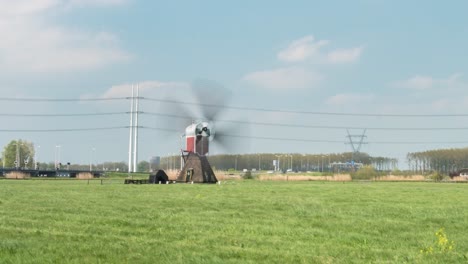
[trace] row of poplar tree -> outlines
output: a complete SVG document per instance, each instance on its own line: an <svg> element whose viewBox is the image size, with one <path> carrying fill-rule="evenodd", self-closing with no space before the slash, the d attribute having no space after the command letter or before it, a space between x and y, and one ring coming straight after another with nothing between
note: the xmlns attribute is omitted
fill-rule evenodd
<svg viewBox="0 0 468 264"><path fill-rule="evenodd" d="M397 160L392 158L382 157L373 157L365 153L348 153L314 154L288 154L280 153L236 154L213 155L209 157L210 164L218 169L222 170L237 169L235 170L248 169L271 170L275 168L273 164L273 160L279 161L279 165L281 170L291 169L297 171L329 171L333 169L332 163L355 162L363 163L365 165L371 165L378 170L394 170L397 166ZM442 149L420 152L408 153L407 158L410 170L417 172L423 172L438 171L446 173L458 171L463 168L468 168L468 148L456 148L452 149ZM1 161L3 167L8 167L35 168L35 147L33 143L25 140L11 140L3 149ZM181 160L180 157L174 156L172 157L162 157L159 164L150 164L146 161L140 161L138 165L138 171L147 171L159 169L179 169ZM124 162L104 162L93 166L100 170L127 171L128 165ZM43 169L54 169L55 164L51 162L37 164ZM72 164L73 169L89 169L89 165ZM14 164L18 159L21 164Z"/></svg>
<svg viewBox="0 0 468 264"><path fill-rule="evenodd" d="M461 169L468 168L468 148L455 148L451 149L444 149L432 150L421 152L409 153L407 156L408 163L410 168L410 170L421 173L436 171L442 172L446 174L454 173L460 171Z"/></svg>

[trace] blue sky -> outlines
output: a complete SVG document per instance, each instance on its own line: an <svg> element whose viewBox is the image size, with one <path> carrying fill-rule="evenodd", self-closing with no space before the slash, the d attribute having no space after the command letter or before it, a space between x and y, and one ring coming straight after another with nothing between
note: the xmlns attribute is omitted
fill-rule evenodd
<svg viewBox="0 0 468 264"><path fill-rule="evenodd" d="M468 9L466 1L443 2L368 0L343 1L157 1L117 0L0 0L0 91L4 97L91 98L129 96L131 83L140 83L142 96L157 98L173 98L190 102L195 101L187 88L196 78L215 80L233 91L228 105L298 111L409 115L466 114L468 109L466 48L468 44L467 20L464 11ZM369 144L362 149L370 154L400 158L400 167L407 152L446 147L464 147L468 144L439 144L435 142L467 141L465 130L388 131L371 128L462 128L467 117L389 117L333 116L256 112L227 109L224 119L287 124L369 128L367 133ZM55 145L62 145L63 158L77 163L88 163L90 149L97 148L99 161L127 159L128 130L78 133L16 133L3 132L0 141L2 145L15 138L24 138L41 146L40 155L46 161L53 161ZM350 147L344 144L347 129L320 129L285 127L269 127L254 125L249 130L252 136L302 139L344 141L339 144L252 139L243 152L327 153L349 151ZM24 103L3 101L1 113L68 113L128 111L130 102L68 103ZM18 118L4 117L4 127L14 129L29 129L47 127L91 127L128 125L128 115L102 118ZM158 131L142 131L140 157L173 153L179 149L178 136ZM143 125L155 127L168 121L146 116L141 119ZM142 102L142 110L155 112L164 108L156 102ZM426 144L382 144L377 142L411 142L415 141L433 142Z"/></svg>

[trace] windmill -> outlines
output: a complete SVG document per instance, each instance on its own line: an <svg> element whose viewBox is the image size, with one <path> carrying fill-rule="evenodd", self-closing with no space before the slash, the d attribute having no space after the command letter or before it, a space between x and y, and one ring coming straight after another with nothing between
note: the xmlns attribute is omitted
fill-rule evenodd
<svg viewBox="0 0 468 264"><path fill-rule="evenodd" d="M184 161L184 165L177 178L178 182L215 183L216 183L217 179L206 156L209 151L209 142L213 140L214 136L214 132L213 129L208 122L197 122L188 126L185 131L185 138L186 145L184 150L182 150L182 157Z"/></svg>
<svg viewBox="0 0 468 264"><path fill-rule="evenodd" d="M218 118L225 109L226 102L230 95L229 91L225 89L216 82L203 80L205 81L197 81L192 84L192 90L198 102L194 105L198 107L200 117L192 119L192 123L185 127L185 146L182 150L182 156L184 161L184 165L176 180L179 182L216 183L217 179L208 161L207 156L210 152L211 146L215 146L225 150L233 151L234 146L239 145L235 143L232 135L239 130L239 126L229 125L225 122L220 121ZM186 108L182 105L177 107L179 112L184 112Z"/></svg>

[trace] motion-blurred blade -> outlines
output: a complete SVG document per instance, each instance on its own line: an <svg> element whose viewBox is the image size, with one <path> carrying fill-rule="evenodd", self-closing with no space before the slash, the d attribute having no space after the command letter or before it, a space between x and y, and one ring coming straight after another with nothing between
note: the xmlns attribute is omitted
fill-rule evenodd
<svg viewBox="0 0 468 264"><path fill-rule="evenodd" d="M248 153L250 150L250 125L247 123L237 123L231 122L219 121L216 125L216 133L213 142L214 148L215 146L216 153L234 154L243 153Z"/></svg>
<svg viewBox="0 0 468 264"><path fill-rule="evenodd" d="M192 123L192 121L195 117L192 116L192 114L187 107L178 101L170 98L165 98L158 102L157 112L153 113L156 119L156 127L166 129L177 131L177 133L181 135L185 132L185 128Z"/></svg>
<svg viewBox="0 0 468 264"><path fill-rule="evenodd" d="M220 84L214 81L206 80L197 80L192 83L192 90L195 96L200 107L200 111L203 116L206 120L214 120L219 113L224 109L227 101L230 97L231 94L229 90L228 90Z"/></svg>

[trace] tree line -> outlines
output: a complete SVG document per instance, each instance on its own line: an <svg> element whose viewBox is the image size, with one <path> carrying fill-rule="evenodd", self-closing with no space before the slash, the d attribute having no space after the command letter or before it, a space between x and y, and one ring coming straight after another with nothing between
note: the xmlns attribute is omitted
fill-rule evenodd
<svg viewBox="0 0 468 264"><path fill-rule="evenodd" d="M3 168L34 169L49 170L61 169L80 170L88 171L89 170L128 171L128 165L124 162L106 162L94 164L83 164L61 163L55 164L55 162L40 162L36 156L36 152L35 145L31 142L19 139L10 141L4 148L2 154L0 164ZM143 161L139 163L138 170L144 171L148 169L148 162Z"/></svg>
<svg viewBox="0 0 468 264"><path fill-rule="evenodd" d="M468 148L455 148L451 149L442 149L432 150L421 152L408 153L407 158L408 163L411 170L415 172L422 173L436 171L448 174L456 172L464 168L468 168Z"/></svg>
<svg viewBox="0 0 468 264"><path fill-rule="evenodd" d="M337 165L342 164L361 163L364 165L371 165L378 170L385 171L396 169L398 164L396 159L384 157L373 157L365 153L359 153L346 152L342 153L320 154L305 154L293 153L289 154L281 153L234 154L225 154L208 156L209 162L215 169L222 170L241 170L245 169L252 170L275 170L274 160L276 163L276 168L282 171L290 170L297 171L335 171L344 168ZM125 162L105 162L97 164L71 164L67 163L61 164L39 162L36 159L36 152L34 144L25 140L13 140L5 146L2 155L3 167L12 168L36 169L34 168L51 170L58 169L87 170L119 171L124 172L128 171L128 164ZM143 160L138 163L137 170L141 172L146 172L155 171L159 169L180 169L183 162L181 156L162 156L158 162L154 162Z"/></svg>
<svg viewBox="0 0 468 264"><path fill-rule="evenodd" d="M318 154L306 154L294 153L290 154L280 153L235 154L231 154L213 155L208 157L209 162L215 169L224 170L241 170L245 169L250 170L275 170L274 160L276 160L278 169L282 171L290 170L297 171L337 171L341 163L341 169L345 168L344 164L361 163L364 165L372 165L378 170L393 170L397 168L397 160L392 158L380 157L373 157L365 153L358 153L346 152L344 153ZM167 156L161 158L160 168L165 169L176 169L180 168L181 160L179 156Z"/></svg>

